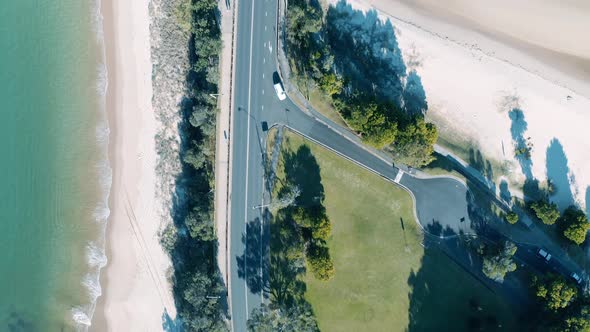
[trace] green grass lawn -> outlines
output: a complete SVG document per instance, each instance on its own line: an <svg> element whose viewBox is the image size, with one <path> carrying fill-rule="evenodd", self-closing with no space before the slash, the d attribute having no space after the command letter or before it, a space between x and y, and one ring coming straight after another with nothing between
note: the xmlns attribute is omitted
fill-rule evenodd
<svg viewBox="0 0 590 332"><path fill-rule="evenodd" d="M304 279L307 286L306 299L313 306L321 331L468 331L468 324L482 326L489 330L497 330L491 326L502 325L502 330L514 329L515 318L509 305L485 287L437 248L424 249L421 245L422 236L413 214L411 197L404 190L314 144L308 142L293 133L286 132L283 149L295 151L304 143L309 146L320 167L321 181L325 191L325 206L333 227L332 235L328 243L337 274L327 283L316 280L309 273ZM284 176L279 164L278 177Z"/></svg>

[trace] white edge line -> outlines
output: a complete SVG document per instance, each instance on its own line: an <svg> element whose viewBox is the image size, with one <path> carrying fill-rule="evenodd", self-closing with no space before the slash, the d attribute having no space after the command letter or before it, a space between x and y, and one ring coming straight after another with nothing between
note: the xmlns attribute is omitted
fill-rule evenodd
<svg viewBox="0 0 590 332"><path fill-rule="evenodd" d="M250 44L250 49L249 76L248 93L247 126L247 134L246 157L246 168L245 193L244 222L247 223L247 216L248 212L247 208L248 198L248 178L249 152L250 130L250 123L251 101L251 91L252 69L252 61L253 39L253 33L254 13L255 3L253 0L252 4L251 25L250 35L251 33ZM248 306L248 301L247 284L248 283L244 282L245 299L246 319L250 318L249 317ZM246 259L244 262L245 266L247 265ZM247 271L247 267L243 270ZM247 246L247 241L245 245Z"/></svg>

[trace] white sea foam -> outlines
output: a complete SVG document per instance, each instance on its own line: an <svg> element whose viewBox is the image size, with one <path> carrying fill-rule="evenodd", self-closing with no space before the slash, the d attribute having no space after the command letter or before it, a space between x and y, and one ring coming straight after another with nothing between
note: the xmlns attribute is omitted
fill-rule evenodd
<svg viewBox="0 0 590 332"><path fill-rule="evenodd" d="M105 266L107 262L107 258L105 254L104 249L101 248L94 243L91 242L87 247L87 259L90 266L90 267L95 268L99 268L99 269Z"/></svg>
<svg viewBox="0 0 590 332"><path fill-rule="evenodd" d="M97 74L96 89L98 96L103 97L107 96L106 95L107 90L108 86L108 73L106 65L106 63L102 62L97 65L97 69L96 70ZM101 101L104 101L104 98L101 98ZM100 43L103 44L105 43ZM103 106L105 105L100 105Z"/></svg>
<svg viewBox="0 0 590 332"><path fill-rule="evenodd" d="M100 285L99 282L98 274L88 274L83 281L83 285L87 288L89 295L93 302L102 294L102 290Z"/></svg>
<svg viewBox="0 0 590 332"><path fill-rule="evenodd" d="M103 19L100 0L91 0L91 8L92 31L95 35L100 54L100 59L96 71L96 81L97 107L99 114L99 122L96 127L96 141L100 156L100 161L96 164L100 196L93 213L93 217L101 226L101 230L97 240L88 244L86 250L87 259L90 269L82 283L87 291L90 301L85 305L75 307L71 309L71 316L79 331L87 331L95 311L97 298L102 294L100 282L100 271L107 263L105 252L106 223L110 213L108 203L112 182L112 170L108 156L110 130L106 110L106 97L108 86L108 73L106 63L106 51L104 41Z"/></svg>
<svg viewBox="0 0 590 332"><path fill-rule="evenodd" d="M91 325L91 318L85 313L83 309L79 308L72 308L71 311L72 318L74 322L87 328L87 327Z"/></svg>
<svg viewBox="0 0 590 332"><path fill-rule="evenodd" d="M104 39L103 17L101 10L101 0L92 0L91 7L91 26L96 38L99 43L103 43Z"/></svg>

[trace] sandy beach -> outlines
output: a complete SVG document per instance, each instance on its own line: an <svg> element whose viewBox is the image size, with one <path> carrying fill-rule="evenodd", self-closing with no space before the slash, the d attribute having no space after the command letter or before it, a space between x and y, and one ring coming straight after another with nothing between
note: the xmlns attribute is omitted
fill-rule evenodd
<svg viewBox="0 0 590 332"><path fill-rule="evenodd" d="M455 1L443 8L432 1L353 0L348 2L355 10L376 10L382 20L390 20L394 27L398 43L409 71L414 69L420 77L428 105L427 118L436 123L443 138L457 145L452 150L472 148L481 152L484 158L504 171L494 173L491 177L498 191L502 180L507 182L511 196L522 196L521 187L526 178L535 178L542 186L548 179L554 184L555 192L550 198L563 209L574 202L583 208L590 204L590 158L590 137L585 128L590 121L590 55L587 44L579 44L590 27L590 22L579 18L590 16L590 6L579 1L565 1L557 11L550 1L500 1L493 5L467 1ZM530 159L522 165L515 157L515 142L519 137L529 142L532 147ZM501 21L518 13L518 24L502 25ZM518 119L514 119L513 109L521 110Z"/></svg>
<svg viewBox="0 0 590 332"><path fill-rule="evenodd" d="M113 169L113 182L110 198L110 216L108 223L106 244L108 263L101 273L102 295L99 299L91 330L100 331L162 331L162 316L167 312L173 318L176 314L168 275L171 265L170 259L159 244L158 233L162 226L156 196L156 158L155 139L157 124L152 106L152 66L150 54L150 32L149 1L125 1L103 0L102 7L107 55L108 79L107 104L109 117L111 149L110 156Z"/></svg>

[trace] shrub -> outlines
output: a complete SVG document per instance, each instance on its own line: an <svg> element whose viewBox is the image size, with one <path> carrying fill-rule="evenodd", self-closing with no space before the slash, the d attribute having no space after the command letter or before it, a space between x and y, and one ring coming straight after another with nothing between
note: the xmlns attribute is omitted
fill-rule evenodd
<svg viewBox="0 0 590 332"><path fill-rule="evenodd" d="M560 221L564 229L563 233L566 238L579 245L585 241L586 235L590 228L590 224L584 212L573 206L572 206L565 210L563 216Z"/></svg>
<svg viewBox="0 0 590 332"><path fill-rule="evenodd" d="M535 213L538 218L545 224L550 225L554 224L559 217L559 211L557 205L544 200L539 201L531 203L531 208Z"/></svg>
<svg viewBox="0 0 590 332"><path fill-rule="evenodd" d="M505 217L506 221L511 224L515 224L518 222L519 218L518 214L515 214L517 213L510 211L512 212L508 212Z"/></svg>

